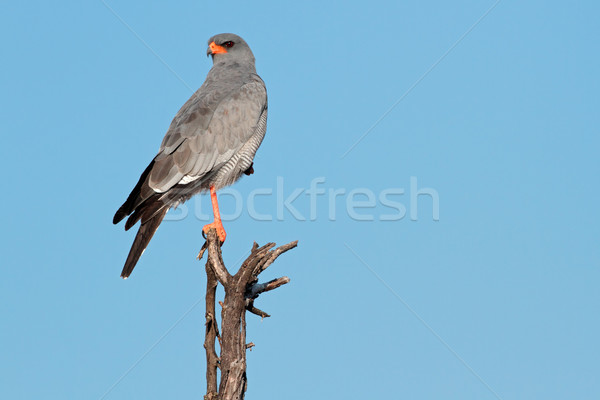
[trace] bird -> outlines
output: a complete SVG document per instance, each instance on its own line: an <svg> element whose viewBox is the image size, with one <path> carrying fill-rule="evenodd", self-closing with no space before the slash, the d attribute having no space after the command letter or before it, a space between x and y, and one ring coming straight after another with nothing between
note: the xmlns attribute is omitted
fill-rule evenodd
<svg viewBox="0 0 600 400"><path fill-rule="evenodd" d="M226 233L221 220L216 191L234 183L244 174L249 175L253 173L254 157L266 134L268 102L265 83L256 72L254 55L246 41L239 36L231 33L213 35L208 41L207 55L212 57L213 65L202 85L179 110L173 119L162 141L159 151L142 173L137 183L123 204L114 215L113 224L117 224L126 217L125 230L129 229L139 221L140 226L121 272L121 278L128 278L169 209L186 201L196 194L210 192L215 221L203 227L203 235L214 227L221 244L226 241Z"/></svg>

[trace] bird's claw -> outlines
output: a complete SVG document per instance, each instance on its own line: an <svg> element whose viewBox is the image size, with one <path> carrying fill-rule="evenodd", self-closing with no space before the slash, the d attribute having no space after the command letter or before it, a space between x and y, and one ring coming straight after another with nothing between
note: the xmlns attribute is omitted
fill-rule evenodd
<svg viewBox="0 0 600 400"><path fill-rule="evenodd" d="M226 238L226 233L222 223L215 221L215 222L205 225L202 232L204 238L206 239L206 234L208 234L209 230L213 228L215 229L218 237L221 243L224 243Z"/></svg>

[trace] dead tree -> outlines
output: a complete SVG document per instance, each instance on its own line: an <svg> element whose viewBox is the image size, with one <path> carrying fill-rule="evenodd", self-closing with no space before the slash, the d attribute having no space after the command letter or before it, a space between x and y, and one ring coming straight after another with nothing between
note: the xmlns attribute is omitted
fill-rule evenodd
<svg viewBox="0 0 600 400"><path fill-rule="evenodd" d="M263 283L258 283L258 276L272 264L279 255L297 246L297 240L274 249L276 243L269 243L261 247L254 243L250 255L243 263L235 275L231 275L226 268L222 259L220 243L215 230L211 229L198 256L200 260L204 252L208 251L206 267L207 280L206 301L206 327L204 348L206 352L207 366L207 393L204 397L205 400L243 400L247 386L246 369L246 350L255 345L246 341L246 310L263 318L270 316L265 312L260 310L254 306L254 301L261 293L272 290L290 281L289 277L283 277ZM216 289L219 282L224 287L225 297L223 302L219 301L221 308L221 331L216 316ZM218 339L220 347L220 358L217 352L215 346ZM220 371L220 383L218 383L217 367Z"/></svg>

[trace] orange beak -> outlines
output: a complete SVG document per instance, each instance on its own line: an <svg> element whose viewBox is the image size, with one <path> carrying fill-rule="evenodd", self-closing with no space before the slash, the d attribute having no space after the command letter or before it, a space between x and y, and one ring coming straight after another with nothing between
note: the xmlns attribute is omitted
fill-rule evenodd
<svg viewBox="0 0 600 400"><path fill-rule="evenodd" d="M227 53L227 51L224 46L217 45L214 41L209 44L208 54L213 54L211 55L218 54Z"/></svg>

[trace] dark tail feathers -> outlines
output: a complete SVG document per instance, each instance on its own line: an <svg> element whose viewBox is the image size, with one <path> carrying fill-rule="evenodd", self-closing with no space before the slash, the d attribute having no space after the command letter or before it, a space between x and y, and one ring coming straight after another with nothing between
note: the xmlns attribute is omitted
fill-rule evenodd
<svg viewBox="0 0 600 400"><path fill-rule="evenodd" d="M118 210L114 216L113 220L113 224L117 224L127 216L131 214L134 210L146 200L144 197L148 198L148 195L142 196L142 188L148 176L151 171L154 164L154 159L147 167L141 175L136 185L122 206Z"/></svg>
<svg viewBox="0 0 600 400"><path fill-rule="evenodd" d="M130 276L137 262L162 221L169 207L165 207L159 211L150 219L142 222L128 256L123 269L120 276L125 279Z"/></svg>

